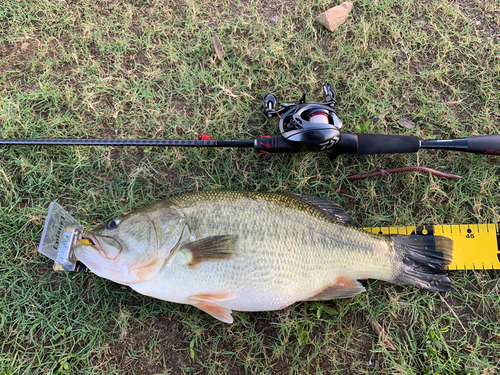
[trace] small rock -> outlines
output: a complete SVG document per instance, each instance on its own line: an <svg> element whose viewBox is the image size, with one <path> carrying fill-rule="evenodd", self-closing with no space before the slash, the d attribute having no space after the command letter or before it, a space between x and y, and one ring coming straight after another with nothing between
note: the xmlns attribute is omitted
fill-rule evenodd
<svg viewBox="0 0 500 375"><path fill-rule="evenodd" d="M271 16L269 19L270 21L274 23L277 22L278 18L279 20L279 16L277 15L273 15L275 16Z"/></svg>
<svg viewBox="0 0 500 375"><path fill-rule="evenodd" d="M481 21L476 21L475 23L476 27L480 27L482 25Z"/></svg>
<svg viewBox="0 0 500 375"><path fill-rule="evenodd" d="M27 52L30 46L30 43L24 42L23 44L22 42L20 49L21 53L23 53Z"/></svg>
<svg viewBox="0 0 500 375"><path fill-rule="evenodd" d="M416 125L415 122L408 118L404 116L402 116L400 120L400 125L405 128L410 129L414 129Z"/></svg>
<svg viewBox="0 0 500 375"><path fill-rule="evenodd" d="M353 6L352 2L345 2L328 10L322 13L314 20L332 32L338 29L341 24L345 22Z"/></svg>

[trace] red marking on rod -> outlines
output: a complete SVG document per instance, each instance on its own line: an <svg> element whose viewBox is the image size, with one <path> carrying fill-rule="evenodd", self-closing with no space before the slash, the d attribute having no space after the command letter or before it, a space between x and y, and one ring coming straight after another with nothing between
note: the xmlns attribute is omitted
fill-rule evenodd
<svg viewBox="0 0 500 375"><path fill-rule="evenodd" d="M262 135L261 136L261 137L268 138L272 137L271 136L267 135L268 136Z"/></svg>
<svg viewBox="0 0 500 375"><path fill-rule="evenodd" d="M270 153L270 152L262 150L259 150L259 152L264 153Z"/></svg>
<svg viewBox="0 0 500 375"><path fill-rule="evenodd" d="M357 133L356 135L357 142L356 151L356 155L358 153L359 143L359 138Z"/></svg>
<svg viewBox="0 0 500 375"><path fill-rule="evenodd" d="M200 134L198 137L199 140L210 140L212 139L208 136L204 134Z"/></svg>
<svg viewBox="0 0 500 375"><path fill-rule="evenodd" d="M266 146L268 148L270 148L270 145L268 144L262 143L264 142L259 142L260 144Z"/></svg>

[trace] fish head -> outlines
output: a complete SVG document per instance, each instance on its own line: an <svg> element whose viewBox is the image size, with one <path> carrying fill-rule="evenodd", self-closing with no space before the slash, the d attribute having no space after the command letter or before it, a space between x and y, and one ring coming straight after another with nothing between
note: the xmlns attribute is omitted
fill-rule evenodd
<svg viewBox="0 0 500 375"><path fill-rule="evenodd" d="M111 220L106 224L83 234L83 238L88 240L89 244L79 244L74 249L75 256L97 275L125 285L140 283L150 280L155 277L165 263L169 253L182 236L183 223L180 217L172 210L164 210L160 217L153 206L148 207Z"/></svg>

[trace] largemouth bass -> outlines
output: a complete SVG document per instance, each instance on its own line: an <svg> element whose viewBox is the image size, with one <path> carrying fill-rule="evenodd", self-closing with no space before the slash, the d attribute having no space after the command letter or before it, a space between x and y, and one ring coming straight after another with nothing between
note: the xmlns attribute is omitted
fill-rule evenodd
<svg viewBox="0 0 500 375"><path fill-rule="evenodd" d="M223 322L232 323L232 310L245 311L262 311L282 309L298 301L310 301L352 297L366 290L358 280L367 279L378 279L401 285L412 285L436 291L450 290L453 285L442 268L451 261L453 243L450 238L439 236L374 235L351 226L352 217L339 206L325 199L297 194L260 193L240 192L220 190L181 195L151 205L124 216L112 220L105 226L84 234L91 244L79 244L74 251L76 256L97 275L128 286L140 293L167 301L193 305Z"/></svg>

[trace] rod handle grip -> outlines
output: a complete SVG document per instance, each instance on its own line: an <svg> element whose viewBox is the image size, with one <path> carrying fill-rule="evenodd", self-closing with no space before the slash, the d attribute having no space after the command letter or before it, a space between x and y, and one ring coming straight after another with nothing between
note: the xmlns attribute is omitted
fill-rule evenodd
<svg viewBox="0 0 500 375"><path fill-rule="evenodd" d="M342 134L341 139L333 148L333 152L338 154L345 153L355 154L359 155L378 154L407 153L413 153L418 152L420 145L420 141L418 137L414 136L389 135L379 134L346 134Z"/></svg>
<svg viewBox="0 0 500 375"><path fill-rule="evenodd" d="M484 154L493 154L500 155L500 135L487 135L485 136L479 136L466 138L467 142L467 147L466 152Z"/></svg>

